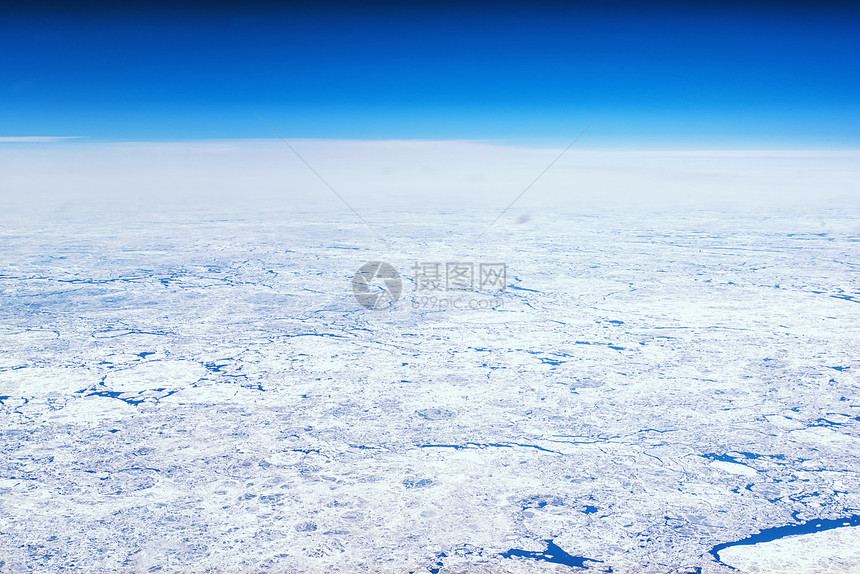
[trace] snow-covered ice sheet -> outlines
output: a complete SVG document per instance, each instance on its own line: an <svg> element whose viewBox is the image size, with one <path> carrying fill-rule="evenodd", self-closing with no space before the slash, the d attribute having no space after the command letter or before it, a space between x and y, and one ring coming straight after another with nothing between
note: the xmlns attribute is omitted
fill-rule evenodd
<svg viewBox="0 0 860 574"><path fill-rule="evenodd" d="M0 226L0 568L10 572L573 572L731 572L733 568L860 572L856 524L825 529L806 549L767 563L768 549L747 539L772 528L854 517L860 512L860 282L857 275L860 214L856 209L740 211L533 211L529 217L511 215L482 237L478 231L496 216L492 210L406 213L366 210L364 216L391 241L386 247L346 210L158 210L147 212L106 211L4 214ZM411 268L419 261L505 262L508 286L493 309L415 309ZM364 310L352 295L353 274L368 261L387 261L403 275L403 296L392 308ZM796 546L788 537L762 544Z"/></svg>

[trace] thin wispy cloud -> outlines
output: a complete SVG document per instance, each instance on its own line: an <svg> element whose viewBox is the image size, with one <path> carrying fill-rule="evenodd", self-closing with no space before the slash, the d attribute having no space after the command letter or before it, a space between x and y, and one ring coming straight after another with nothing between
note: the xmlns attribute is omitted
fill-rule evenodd
<svg viewBox="0 0 860 574"><path fill-rule="evenodd" d="M54 143L67 140L80 139L84 138L86 136L0 136L0 143Z"/></svg>

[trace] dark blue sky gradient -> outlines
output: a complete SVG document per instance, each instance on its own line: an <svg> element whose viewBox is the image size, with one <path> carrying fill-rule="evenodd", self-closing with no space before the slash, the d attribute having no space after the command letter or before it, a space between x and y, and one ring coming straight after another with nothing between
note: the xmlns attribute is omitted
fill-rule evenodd
<svg viewBox="0 0 860 574"><path fill-rule="evenodd" d="M597 3L588 7L564 8L550 4L441 6L429 3L408 9L382 4L357 9L335 4L274 9L262 3L245 10L226 5L214 10L188 4L174 9L141 4L121 11L101 7L7 11L0 24L0 136L73 135L105 140L177 140L207 138L272 137L253 112L254 108L289 137L352 138L456 138L513 141L563 141L572 137L602 110L606 113L582 145L640 147L858 147L860 136L860 16L857 11L831 4L790 5L746 4L700 7L668 4L649 9L633 4Z"/></svg>

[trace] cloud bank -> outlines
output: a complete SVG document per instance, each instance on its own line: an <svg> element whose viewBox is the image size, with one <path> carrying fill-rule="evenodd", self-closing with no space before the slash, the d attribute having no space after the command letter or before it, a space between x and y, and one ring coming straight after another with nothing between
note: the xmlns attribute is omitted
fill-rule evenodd
<svg viewBox="0 0 860 574"><path fill-rule="evenodd" d="M69 143L50 146L8 145L0 157L0 196L6 205L45 208L100 205L106 202L137 206L171 206L268 204L294 210L343 206L336 196L279 140L202 141L173 143ZM521 209L657 207L685 206L727 208L771 204L858 205L860 196L860 151L611 151L574 148L558 161L516 205ZM293 146L355 209L376 210L503 209L557 156L559 149L517 147L467 141L386 141L290 140Z"/></svg>

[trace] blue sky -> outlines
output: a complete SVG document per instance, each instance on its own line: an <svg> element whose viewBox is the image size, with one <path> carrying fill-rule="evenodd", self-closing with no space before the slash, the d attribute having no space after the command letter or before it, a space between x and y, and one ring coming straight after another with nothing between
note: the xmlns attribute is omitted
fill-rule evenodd
<svg viewBox="0 0 860 574"><path fill-rule="evenodd" d="M0 136L84 136L97 140L169 141L217 138L264 138L273 136L254 114L254 109L290 138L385 139L471 139L510 142L561 142L572 138L599 113L606 112L582 145L618 147L860 148L860 13L836 4L733 4L698 7L667 3L651 9L635 3L598 2L566 8L551 4L451 5L426 4L405 8L383 3L371 6L330 4L273 9L263 3L246 10L226 3L213 10L190 4L172 8L141 3L123 11L92 4L79 8L6 11L0 21Z"/></svg>

